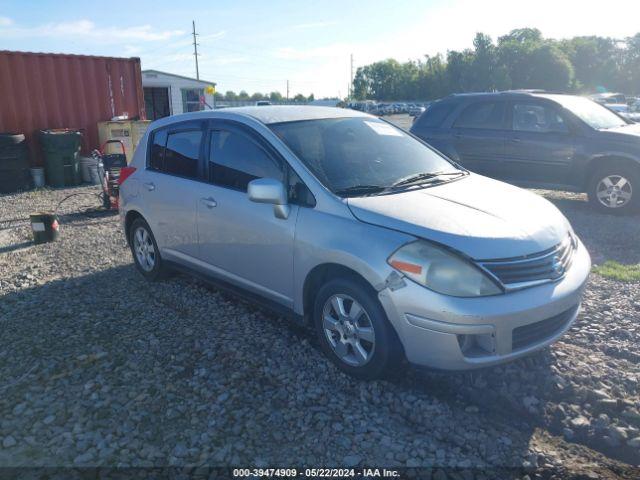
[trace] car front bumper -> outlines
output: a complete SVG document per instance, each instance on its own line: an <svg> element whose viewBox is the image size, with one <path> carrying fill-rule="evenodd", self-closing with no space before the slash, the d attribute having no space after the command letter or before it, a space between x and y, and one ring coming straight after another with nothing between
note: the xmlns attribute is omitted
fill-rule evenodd
<svg viewBox="0 0 640 480"><path fill-rule="evenodd" d="M591 260L583 244L579 242L571 266L565 276L559 281L500 295L475 298L459 298L439 294L404 278L404 286L392 290L388 287L379 292L379 298L404 347L407 359L413 364L448 370L461 370L488 366L509 361L536 351L552 343L568 330L578 315L582 295L591 267ZM465 339L469 340L482 347L466 348Z"/></svg>

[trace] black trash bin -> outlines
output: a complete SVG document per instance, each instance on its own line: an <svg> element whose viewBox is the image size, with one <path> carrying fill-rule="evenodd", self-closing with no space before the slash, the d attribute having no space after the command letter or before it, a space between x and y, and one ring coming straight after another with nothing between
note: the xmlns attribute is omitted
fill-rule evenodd
<svg viewBox="0 0 640 480"><path fill-rule="evenodd" d="M40 142L45 160L45 172L47 184L53 187L75 186L80 184L82 180L78 154L80 150L82 135L80 131L67 129L51 129L40 131Z"/></svg>
<svg viewBox="0 0 640 480"><path fill-rule="evenodd" d="M28 152L25 135L17 133L0 133L0 193L9 193L30 188L31 184L29 167Z"/></svg>

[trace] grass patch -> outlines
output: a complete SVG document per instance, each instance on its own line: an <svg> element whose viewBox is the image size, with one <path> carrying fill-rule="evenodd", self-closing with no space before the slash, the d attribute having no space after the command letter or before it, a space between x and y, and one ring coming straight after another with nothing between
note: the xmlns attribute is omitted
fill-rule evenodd
<svg viewBox="0 0 640 480"><path fill-rule="evenodd" d="M624 282L640 282L640 264L631 265L627 265L614 261L607 261L601 265L594 266L593 271L598 274L608 278Z"/></svg>

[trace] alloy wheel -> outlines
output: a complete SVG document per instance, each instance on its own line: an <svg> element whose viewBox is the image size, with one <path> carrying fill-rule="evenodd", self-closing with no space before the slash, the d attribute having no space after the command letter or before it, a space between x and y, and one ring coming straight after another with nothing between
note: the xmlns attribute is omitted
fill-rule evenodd
<svg viewBox="0 0 640 480"><path fill-rule="evenodd" d="M144 271L149 272L153 270L156 260L155 248L149 232L143 227L138 227L134 233L134 241L133 243L135 255L140 266Z"/></svg>
<svg viewBox="0 0 640 480"><path fill-rule="evenodd" d="M357 367L361 367L370 361L373 355L375 347L375 334L373 324L364 308L353 298L344 294L335 294L328 298L324 305L323 310L322 324L325 335L334 353L346 364Z"/></svg>
<svg viewBox="0 0 640 480"><path fill-rule="evenodd" d="M618 208L626 206L631 200L633 191L632 186L629 180L623 176L619 175L610 175L601 179L596 186L596 195L599 202L607 208Z"/></svg>

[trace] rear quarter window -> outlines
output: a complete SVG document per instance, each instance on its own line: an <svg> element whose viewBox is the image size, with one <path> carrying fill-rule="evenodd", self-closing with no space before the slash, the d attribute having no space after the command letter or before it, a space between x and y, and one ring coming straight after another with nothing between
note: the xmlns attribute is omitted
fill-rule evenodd
<svg viewBox="0 0 640 480"><path fill-rule="evenodd" d="M419 118L416 124L416 128L437 128L441 127L445 120L454 109L456 104L450 103L436 103L428 108Z"/></svg>

